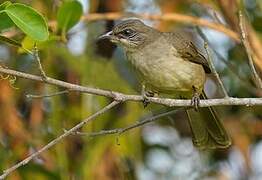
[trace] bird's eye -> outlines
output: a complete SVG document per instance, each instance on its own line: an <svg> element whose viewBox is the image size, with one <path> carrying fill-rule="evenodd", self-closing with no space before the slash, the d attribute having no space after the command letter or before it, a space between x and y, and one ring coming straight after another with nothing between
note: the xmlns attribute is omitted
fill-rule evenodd
<svg viewBox="0 0 262 180"><path fill-rule="evenodd" d="M130 29L126 29L122 31L122 34L126 36L127 37L133 34L134 32L134 31Z"/></svg>

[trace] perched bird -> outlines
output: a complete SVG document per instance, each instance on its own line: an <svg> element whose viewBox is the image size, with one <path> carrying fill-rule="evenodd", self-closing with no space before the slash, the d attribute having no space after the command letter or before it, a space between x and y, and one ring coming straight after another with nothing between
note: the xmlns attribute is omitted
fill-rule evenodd
<svg viewBox="0 0 262 180"><path fill-rule="evenodd" d="M186 110L189 118L189 122L193 137L193 144L200 149L226 148L231 145L231 141L222 123L218 118L216 113L212 107L202 108L198 108L199 101L200 97L205 99L205 95L203 89L206 78L206 73L211 73L207 60L199 51L193 43L179 34L170 32L161 32L151 27L146 25L141 21L137 19L129 19L121 22L114 27L113 30L101 36L100 39L108 39L112 42L123 47L128 59L134 68L142 85L142 95L146 98L155 94L168 94L176 97L191 98L197 112L194 109ZM197 113L198 117L202 114L201 118L193 118Z"/></svg>

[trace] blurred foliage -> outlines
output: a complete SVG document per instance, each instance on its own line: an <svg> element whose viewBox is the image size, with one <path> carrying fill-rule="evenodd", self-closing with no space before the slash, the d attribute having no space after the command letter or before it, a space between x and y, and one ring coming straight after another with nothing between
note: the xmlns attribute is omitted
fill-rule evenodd
<svg viewBox="0 0 262 180"><path fill-rule="evenodd" d="M108 135L100 137L90 138L83 136L72 135L9 176L8 179L125 179L203 179L210 177L217 179L244 179L248 177L256 179L262 179L262 168L258 162L262 162L261 136L262 132L262 107L227 107L219 107L220 115L232 137L234 144L229 149L206 152L200 152L193 147L191 141L191 136L184 113L180 112L168 117L163 118L157 122L132 130L121 135ZM15 2L24 3L40 12L49 22L59 20L60 29L49 28L50 35L48 41L38 44L42 64L47 75L51 77L73 83L132 94L139 93L139 86L121 49L117 48L110 42L98 42L97 37L112 28L115 22L111 21L81 22L75 25L82 12L70 12L74 18L69 22L62 17L71 16L60 9L60 15L57 14L63 3L72 1L48 0L20 0ZM91 95L72 92L51 98L39 99L27 99L25 94L47 94L63 90L63 89L19 78L12 87L7 79L0 78L0 171L4 170L43 146L85 118L102 108L111 101L107 98ZM215 20L214 11L218 14L220 19L233 28L218 1L204 0L177 0L173 1L165 0L81 0L83 13L124 12L147 13L158 13L177 12ZM254 90L244 48L220 33L203 28L211 43L222 56L235 67L235 74L213 53L217 69L230 95L236 97L255 97L260 95ZM123 127L138 121L143 117L169 110L163 106L150 104L145 110L139 102L127 102L116 107L85 126L80 131L90 132ZM2 43L0 47L0 64L10 68L35 74L39 74L37 63L31 56L21 49ZM262 30L262 1L246 0L241 3L259 38ZM29 49L33 47L34 41L13 26L7 31L3 32L22 44L24 48ZM149 24L163 31L170 31L183 25L173 22L157 22L145 21ZM205 85L210 97L222 97L220 92L211 77ZM0 30L6 27L11 27L8 19L5 23L0 22ZM193 24L190 28L194 31Z"/></svg>

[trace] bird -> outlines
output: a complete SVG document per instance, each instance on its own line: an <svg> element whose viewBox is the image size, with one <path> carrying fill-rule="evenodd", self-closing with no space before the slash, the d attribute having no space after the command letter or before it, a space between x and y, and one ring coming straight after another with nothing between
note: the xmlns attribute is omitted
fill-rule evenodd
<svg viewBox="0 0 262 180"><path fill-rule="evenodd" d="M188 40L178 33L172 32L162 32L145 24L139 19L128 19L122 21L113 27L112 31L110 31L100 36L99 39L107 39L116 44L122 47L126 55L127 59L131 64L141 84L142 89L141 92L144 99L144 105L147 105L147 98L159 94L173 95L174 97L191 98L191 103L194 108L186 109L189 124L192 134L192 140L195 147L202 150L208 149L227 148L231 145L231 140L221 121L213 107L199 108L200 98L207 98L203 90L206 79L206 74L212 73L207 60L201 53L192 41Z"/></svg>

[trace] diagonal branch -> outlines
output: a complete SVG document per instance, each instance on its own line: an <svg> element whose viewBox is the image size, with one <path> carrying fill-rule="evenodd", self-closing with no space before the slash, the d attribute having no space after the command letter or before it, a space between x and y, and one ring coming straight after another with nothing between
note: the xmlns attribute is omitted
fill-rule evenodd
<svg viewBox="0 0 262 180"><path fill-rule="evenodd" d="M220 77L215 68L215 66L210 56L209 45L207 44L209 44L207 39L202 31L199 27L196 27L196 29L201 38L204 40L204 47L206 52L208 63L211 69L211 71L214 75L222 92L223 92L225 98L228 98L229 96L227 92L225 87L224 86Z"/></svg>
<svg viewBox="0 0 262 180"><path fill-rule="evenodd" d="M251 70L252 76L252 78L257 88L262 89L262 81L257 72L254 65L253 60L253 53L248 40L247 37L244 25L245 24L244 19L242 13L242 11L239 11L239 24L241 36L241 40L245 48L248 58L248 62Z"/></svg>
<svg viewBox="0 0 262 180"><path fill-rule="evenodd" d="M0 177L0 179L3 179L18 168L26 164L43 152L47 150L61 141L68 136L82 127L87 123L93 120L98 116L113 108L115 106L121 102L115 101L113 101L113 102L106 106L102 109L96 112L96 113L85 119L78 124L55 139L36 152L32 154L28 157L16 164L10 168L4 171L4 172Z"/></svg>
<svg viewBox="0 0 262 180"><path fill-rule="evenodd" d="M225 87L224 86L220 77L215 68L215 66L212 60L211 59L209 49L208 44L205 40L204 47L206 51L207 57L208 63L209 61L209 65L211 69L211 70L215 77L218 83L218 84L224 95L224 98L228 98L229 96L227 92Z"/></svg>
<svg viewBox="0 0 262 180"><path fill-rule="evenodd" d="M37 62L40 73L43 80L45 80L47 78L46 74L43 69L39 55L37 46L36 45L35 43L33 51L33 55L35 59Z"/></svg>
<svg viewBox="0 0 262 180"><path fill-rule="evenodd" d="M103 135L114 134L119 134L119 135L125 132L130 130L144 125L160 119L160 118L172 115L173 114L182 109L183 108L179 108L179 109L172 110L167 112L161 113L154 116L148 117L144 119L133 124L123 128L119 128L107 130L103 130L96 132L87 133L81 132L78 131L73 134L84 136L91 137L101 136Z"/></svg>

